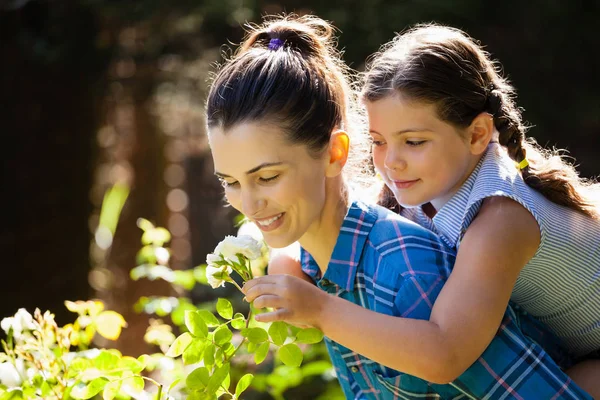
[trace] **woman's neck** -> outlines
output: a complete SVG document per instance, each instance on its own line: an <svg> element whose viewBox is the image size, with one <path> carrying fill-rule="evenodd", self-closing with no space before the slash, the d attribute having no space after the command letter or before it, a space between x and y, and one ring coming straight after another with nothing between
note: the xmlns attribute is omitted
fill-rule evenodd
<svg viewBox="0 0 600 400"><path fill-rule="evenodd" d="M318 265L322 275L324 275L330 260L339 235L340 230L349 207L349 200L346 186L341 176L338 177L327 180L325 203L320 216L319 220L314 222L306 233L299 240L301 246L310 253Z"/></svg>

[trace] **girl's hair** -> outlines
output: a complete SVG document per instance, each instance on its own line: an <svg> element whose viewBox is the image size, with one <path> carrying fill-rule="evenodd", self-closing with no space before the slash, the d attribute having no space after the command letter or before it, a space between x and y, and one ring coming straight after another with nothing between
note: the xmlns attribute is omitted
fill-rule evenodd
<svg viewBox="0 0 600 400"><path fill-rule="evenodd" d="M306 145L313 156L318 156L327 148L332 131L343 128L351 138L351 156L345 169L355 169L352 173L364 177L363 183L368 185L368 151L364 151L368 145L361 131L365 119L357 106L357 92L351 79L354 75L341 59L341 53L336 50L333 37L334 29L329 23L315 16L299 16L291 15L267 17L262 25L250 25L246 38L235 53L218 71L212 83L207 100L207 124L209 128L219 127L226 131L238 124L258 121L274 125L283 129L290 143Z"/></svg>
<svg viewBox="0 0 600 400"><path fill-rule="evenodd" d="M518 163L527 158L529 165L522 170L524 181L551 201L578 211L592 217L599 218L598 185L593 182L580 178L574 167L565 161L559 152L544 149L525 136L527 128L521 119L521 111L515 104L515 91L507 79L500 75L501 67L497 61L493 61L481 45L461 30L435 24L420 24L397 36L382 48L370 61L364 77L362 96L365 101L375 101L398 93L412 100L435 104L439 118L459 128L467 128L476 116L485 111L493 116L495 126L499 134L499 143L506 148L511 158ZM380 194L380 203L389 208L399 210L399 206L386 186Z"/></svg>

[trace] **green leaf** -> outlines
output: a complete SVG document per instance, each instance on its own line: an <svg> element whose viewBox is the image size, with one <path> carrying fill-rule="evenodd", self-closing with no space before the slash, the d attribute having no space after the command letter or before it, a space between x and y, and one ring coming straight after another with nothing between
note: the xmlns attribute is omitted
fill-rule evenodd
<svg viewBox="0 0 600 400"><path fill-rule="evenodd" d="M247 350L250 354L251 353L255 352L258 346L256 343L248 342L247 345Z"/></svg>
<svg viewBox="0 0 600 400"><path fill-rule="evenodd" d="M236 329L240 330L244 328L246 324L246 320L243 314L239 313L236 313L231 321L231 326Z"/></svg>
<svg viewBox="0 0 600 400"><path fill-rule="evenodd" d="M215 355L216 347L214 344L210 343L205 348L203 360L205 365L210 366L214 365L215 361Z"/></svg>
<svg viewBox="0 0 600 400"><path fill-rule="evenodd" d="M263 362L265 359L269 351L270 347L270 343L268 342L263 342L256 350L254 357L255 362L257 365Z"/></svg>
<svg viewBox="0 0 600 400"><path fill-rule="evenodd" d="M223 345L231 340L233 335L231 331L228 327L224 325L217 329L214 333L214 342L218 345Z"/></svg>
<svg viewBox="0 0 600 400"><path fill-rule="evenodd" d="M211 312L207 310L198 310L197 312L209 328L210 327L215 327L220 325L220 323L216 316Z"/></svg>
<svg viewBox="0 0 600 400"><path fill-rule="evenodd" d="M299 331L296 338L298 342L308 344L313 344L321 342L323 339L323 333L319 329L313 328L307 328Z"/></svg>
<svg viewBox="0 0 600 400"><path fill-rule="evenodd" d="M180 286L189 291L193 289L196 283L195 279L192 272L188 270L182 271L184 270L174 270L174 279L173 283Z"/></svg>
<svg viewBox="0 0 600 400"><path fill-rule="evenodd" d="M240 398L239 397L250 385L254 376L251 374L246 374L238 381L235 392L236 398Z"/></svg>
<svg viewBox="0 0 600 400"><path fill-rule="evenodd" d="M208 342L206 339L202 339L194 338L193 340L183 352L183 363L186 365L194 364L200 362L202 359L205 348L206 349Z"/></svg>
<svg viewBox="0 0 600 400"><path fill-rule="evenodd" d="M185 332L176 339L171 345L166 354L166 356L171 357L177 357L181 355L193 340L193 336L189 332Z"/></svg>
<svg viewBox="0 0 600 400"><path fill-rule="evenodd" d="M122 381L120 380L116 380L108 383L107 384L104 388L103 393L103 400L113 400L118 394L121 389Z"/></svg>
<svg viewBox="0 0 600 400"><path fill-rule="evenodd" d="M137 374L141 372L144 368L144 364L135 358L128 356L124 356L119 360L118 367L120 369L125 369L130 371L133 373Z"/></svg>
<svg viewBox="0 0 600 400"><path fill-rule="evenodd" d="M95 379L90 382L83 388L77 387L73 389L71 393L71 397L78 399L89 399L93 397L100 392L109 381L105 378L101 377Z"/></svg>
<svg viewBox="0 0 600 400"><path fill-rule="evenodd" d="M233 308L231 303L228 299L219 298L217 302L216 309L219 315L222 317L226 319L231 319L233 315Z"/></svg>
<svg viewBox="0 0 600 400"><path fill-rule="evenodd" d="M262 328L256 327L257 328L252 328L242 329L241 333L243 337L247 337L250 342L258 344L264 342L268 340L268 336L267 331Z"/></svg>
<svg viewBox="0 0 600 400"><path fill-rule="evenodd" d="M301 349L294 343L290 343L283 346L278 349L277 354L280 359L285 365L294 367L298 367L302 364L303 356Z"/></svg>
<svg viewBox="0 0 600 400"><path fill-rule="evenodd" d="M208 385L209 379L209 372L207 367L199 367L193 371L187 376L186 381L186 385L188 389L195 390L202 390Z"/></svg>
<svg viewBox="0 0 600 400"><path fill-rule="evenodd" d="M229 373L230 365L229 363L225 363L219 368L217 368L210 378L206 389L208 393L215 393L221 385Z"/></svg>
<svg viewBox="0 0 600 400"><path fill-rule="evenodd" d="M283 345L287 337L288 331L286 323L281 321L274 321L270 326L268 332L271 339L275 344L279 346Z"/></svg>
<svg viewBox="0 0 600 400"><path fill-rule="evenodd" d="M301 371L302 369L302 375L305 377L317 375L321 375L333 368L332 363L328 361L324 360L320 360L318 361L314 361L302 366Z"/></svg>
<svg viewBox="0 0 600 400"><path fill-rule="evenodd" d="M196 337L202 338L206 338L208 333L208 328L206 324L199 313L195 311L191 310L185 310L185 324L189 331Z"/></svg>
<svg viewBox="0 0 600 400"><path fill-rule="evenodd" d="M102 371L107 371L112 370L118 367L119 361L120 360L119 356L108 351L103 350L98 356L93 359L93 365L97 368Z"/></svg>

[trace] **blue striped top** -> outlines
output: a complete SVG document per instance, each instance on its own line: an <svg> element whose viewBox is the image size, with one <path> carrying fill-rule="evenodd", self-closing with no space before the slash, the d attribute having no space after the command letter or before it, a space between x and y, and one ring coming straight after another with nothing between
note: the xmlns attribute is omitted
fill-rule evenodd
<svg viewBox="0 0 600 400"><path fill-rule="evenodd" d="M404 209L402 215L439 234L443 241L452 248L458 249L463 235L477 214L485 197L503 196L513 199L525 207L535 218L540 228L541 242L536 254L522 270L514 288L511 299L550 328L563 340L566 347L576 356L581 356L600 348L600 222L574 210L555 204L527 185L503 147L496 143L492 143L471 175L459 190L437 213L432 220L426 216L420 207Z"/></svg>

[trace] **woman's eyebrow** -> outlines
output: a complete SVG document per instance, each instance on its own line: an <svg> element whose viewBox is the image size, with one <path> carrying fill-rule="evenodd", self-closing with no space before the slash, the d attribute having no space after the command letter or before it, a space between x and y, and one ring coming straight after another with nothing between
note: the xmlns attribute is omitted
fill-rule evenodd
<svg viewBox="0 0 600 400"><path fill-rule="evenodd" d="M405 129L397 131L392 133L392 135L399 135L412 132L416 133L421 132L431 132L431 130L430 129L422 128L407 128L409 129ZM369 132L375 134L382 135L382 134L374 130L370 130Z"/></svg>
<svg viewBox="0 0 600 400"><path fill-rule="evenodd" d="M246 172L247 176L254 173L264 168L275 166L278 166L284 164L281 162L265 162L247 171ZM224 174L217 171L215 171L215 175L216 175L223 178L231 176Z"/></svg>

